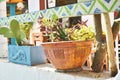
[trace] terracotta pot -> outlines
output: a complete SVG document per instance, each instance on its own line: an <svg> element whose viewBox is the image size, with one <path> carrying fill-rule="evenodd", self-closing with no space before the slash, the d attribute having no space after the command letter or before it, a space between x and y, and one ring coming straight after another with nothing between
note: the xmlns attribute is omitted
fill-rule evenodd
<svg viewBox="0 0 120 80"><path fill-rule="evenodd" d="M52 42L42 43L43 49L44 47L45 54L47 58L50 62L56 69L63 70L67 70L72 69L79 68L84 64L88 57L91 51L92 43L92 41L66 41L62 42Z"/></svg>

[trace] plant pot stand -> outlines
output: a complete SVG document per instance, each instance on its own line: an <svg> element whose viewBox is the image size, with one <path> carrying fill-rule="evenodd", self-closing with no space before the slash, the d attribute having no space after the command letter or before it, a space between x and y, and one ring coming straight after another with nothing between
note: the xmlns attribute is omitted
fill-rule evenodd
<svg viewBox="0 0 120 80"><path fill-rule="evenodd" d="M14 63L28 65L28 66L44 63L46 63L46 59L42 46L21 46L13 45L9 45L8 50L8 58L9 62L13 62Z"/></svg>

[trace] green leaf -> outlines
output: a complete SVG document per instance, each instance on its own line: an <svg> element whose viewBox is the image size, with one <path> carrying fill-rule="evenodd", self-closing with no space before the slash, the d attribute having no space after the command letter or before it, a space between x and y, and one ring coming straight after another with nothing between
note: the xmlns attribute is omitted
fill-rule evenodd
<svg viewBox="0 0 120 80"><path fill-rule="evenodd" d="M0 0L0 2L4 1L6 0Z"/></svg>
<svg viewBox="0 0 120 80"><path fill-rule="evenodd" d="M18 21L14 19L10 22L10 27L13 33L14 31L15 33L19 31L20 31L20 26Z"/></svg>
<svg viewBox="0 0 120 80"><path fill-rule="evenodd" d="M14 36L16 40L18 45L21 45L21 37L20 33L21 35L20 29L20 25L18 21L14 19L10 22L10 26L11 30L12 31Z"/></svg>
<svg viewBox="0 0 120 80"><path fill-rule="evenodd" d="M56 21L58 18L59 17L55 14L52 15L52 20L56 22Z"/></svg>
<svg viewBox="0 0 120 80"><path fill-rule="evenodd" d="M21 40L25 38L26 38L26 36L24 32L22 31L20 31L21 33L20 32L21 36Z"/></svg>
<svg viewBox="0 0 120 80"><path fill-rule="evenodd" d="M21 30L21 40L22 44L28 44L29 43L26 37L26 33L25 35L24 31Z"/></svg>
<svg viewBox="0 0 120 80"><path fill-rule="evenodd" d="M10 29L6 27L1 27L0 30L0 34L3 35L4 35L4 37L10 38L14 37Z"/></svg>
<svg viewBox="0 0 120 80"><path fill-rule="evenodd" d="M27 39L29 39L30 35L30 30L31 30L33 26L33 22L23 22L25 23L20 23L20 28L25 34Z"/></svg>

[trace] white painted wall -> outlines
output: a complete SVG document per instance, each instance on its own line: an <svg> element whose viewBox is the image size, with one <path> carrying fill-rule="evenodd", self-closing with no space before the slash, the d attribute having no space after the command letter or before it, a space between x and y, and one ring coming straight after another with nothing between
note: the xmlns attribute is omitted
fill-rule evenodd
<svg viewBox="0 0 120 80"><path fill-rule="evenodd" d="M1 2L0 3L0 19L2 17L6 17L6 1L5 0Z"/></svg>
<svg viewBox="0 0 120 80"><path fill-rule="evenodd" d="M87 25L90 26L91 26L95 27L94 22L94 20L93 15L84 15L83 17L82 15L82 20L85 21L88 19ZM111 27L112 27L114 20L114 13L112 12L110 13L109 14L111 23ZM105 30L105 18L104 20L103 15L101 15L102 19L102 21L101 19L103 31Z"/></svg>
<svg viewBox="0 0 120 80"><path fill-rule="evenodd" d="M29 12L38 11L39 11L39 0L28 0L28 8Z"/></svg>
<svg viewBox="0 0 120 80"><path fill-rule="evenodd" d="M8 50L7 46L8 48L7 39L8 38L6 38L1 35L0 36L0 57L3 56L7 56ZM1 2L0 3L0 19L2 17L6 17L6 1L5 0ZM1 26L0 25L0 27L1 27Z"/></svg>
<svg viewBox="0 0 120 80"><path fill-rule="evenodd" d="M84 21L88 20L87 23L88 26L93 26L94 28L94 22L93 15L85 15L83 16L82 17L82 21Z"/></svg>

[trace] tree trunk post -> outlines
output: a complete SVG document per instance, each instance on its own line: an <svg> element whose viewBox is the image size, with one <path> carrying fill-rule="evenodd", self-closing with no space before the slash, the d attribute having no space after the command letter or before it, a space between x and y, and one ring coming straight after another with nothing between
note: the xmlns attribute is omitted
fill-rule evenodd
<svg viewBox="0 0 120 80"><path fill-rule="evenodd" d="M113 25L112 26L113 39L115 41L117 36L118 36L119 31L120 27L119 26L118 21L114 21ZM120 18L120 12L114 12L114 19L116 19Z"/></svg>
<svg viewBox="0 0 120 80"><path fill-rule="evenodd" d="M92 70L95 72L99 72L103 71L104 59L105 61L106 53L107 53L106 50L107 52L106 48L107 50L106 40L103 39L102 34L102 29L101 18L101 14L95 14L94 17L95 26L96 36L97 46L96 51L93 62L92 66Z"/></svg>
<svg viewBox="0 0 120 80"><path fill-rule="evenodd" d="M105 20L105 29L106 33L107 47L108 54L109 60L109 64L110 74L113 78L117 73L118 72L115 58L114 45L113 36L111 27L110 22L109 14L108 13L104 13L103 15Z"/></svg>

